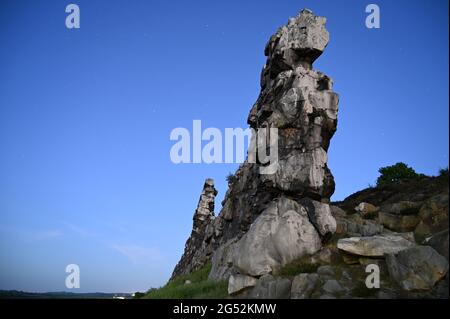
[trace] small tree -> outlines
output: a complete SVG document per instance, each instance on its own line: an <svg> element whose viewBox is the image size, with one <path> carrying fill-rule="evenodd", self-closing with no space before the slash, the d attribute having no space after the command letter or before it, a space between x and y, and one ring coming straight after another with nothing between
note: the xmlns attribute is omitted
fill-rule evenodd
<svg viewBox="0 0 450 319"><path fill-rule="evenodd" d="M439 177L448 178L449 174L449 170L447 166L446 168L443 168L439 169L439 175L438 175Z"/></svg>
<svg viewBox="0 0 450 319"><path fill-rule="evenodd" d="M414 169L404 163L400 162L393 165L380 168L379 171L380 175L377 180L377 186L389 185L398 183L402 180L409 179L413 179L419 177L420 175L416 173Z"/></svg>

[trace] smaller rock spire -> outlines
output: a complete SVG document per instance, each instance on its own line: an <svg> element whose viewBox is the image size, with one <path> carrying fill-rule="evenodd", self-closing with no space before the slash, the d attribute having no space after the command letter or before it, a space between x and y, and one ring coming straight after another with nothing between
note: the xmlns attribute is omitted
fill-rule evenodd
<svg viewBox="0 0 450 319"><path fill-rule="evenodd" d="M214 217L214 208L215 196L217 195L217 191L214 187L214 180L208 177L205 181L201 195L195 212L193 218L194 222L193 227L194 225L193 231L197 232L202 230L202 226L206 223L209 223L210 219Z"/></svg>
<svg viewBox="0 0 450 319"><path fill-rule="evenodd" d="M205 240L211 236L212 227L209 227L213 222L215 218L214 210L215 196L217 195L217 191L214 186L214 180L208 177L205 181L199 200L198 204L193 217L193 228L191 234L186 243L183 255L173 271L172 278L179 275L187 274L198 269L206 263L210 258L209 254L213 252L204 249Z"/></svg>

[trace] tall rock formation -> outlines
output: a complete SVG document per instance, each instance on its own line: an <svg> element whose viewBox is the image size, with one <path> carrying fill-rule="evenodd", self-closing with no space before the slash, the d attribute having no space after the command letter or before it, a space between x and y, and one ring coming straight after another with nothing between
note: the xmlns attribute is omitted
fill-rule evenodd
<svg viewBox="0 0 450 319"><path fill-rule="evenodd" d="M230 182L220 214L210 224L209 237L204 235L199 236L194 231L187 244L185 253L174 271L174 275L185 273L206 262L213 256L210 278L216 280L228 279L231 275L230 285L236 285L238 278L245 278L244 282L255 282L247 277L258 277L272 273L294 259L317 252L323 244L336 230L336 222L330 211L329 200L334 191L334 179L327 165L327 150L337 125L338 95L332 91L332 80L327 75L312 69L312 63L321 55L329 40L329 35L325 27L326 18L316 16L306 8L274 34L266 45L265 52L267 59L261 75L261 92L248 117L250 128L258 129L262 127L278 129L278 161L276 171L272 174L260 174L260 167L264 164L247 160L241 165ZM233 286L230 291L236 291Z"/></svg>
<svg viewBox="0 0 450 319"><path fill-rule="evenodd" d="M190 236L186 242L184 253L182 257L176 266L173 272L172 277L189 273L196 270L207 262L211 257L212 250L212 245L210 245L210 240L213 234L214 228L214 222L215 218L214 211L215 196L217 195L217 191L214 187L214 180L208 178L205 182L203 188L198 204L193 217L193 228Z"/></svg>

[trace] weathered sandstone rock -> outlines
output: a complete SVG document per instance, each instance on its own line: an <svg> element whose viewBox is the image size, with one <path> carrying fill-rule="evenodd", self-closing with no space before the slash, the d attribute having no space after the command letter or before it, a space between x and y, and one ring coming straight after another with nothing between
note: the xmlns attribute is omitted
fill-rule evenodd
<svg viewBox="0 0 450 319"><path fill-rule="evenodd" d="M349 253L356 255L372 257L381 257L387 254L397 253L403 250L413 247L414 243L400 236L395 236L389 235L383 236L378 235L370 237L354 237L342 239L339 239L337 245L338 249L342 250Z"/></svg>
<svg viewBox="0 0 450 319"><path fill-rule="evenodd" d="M448 260L436 252L432 247L426 246L418 246L401 251L397 254L390 254L386 256L386 261L389 273L393 279L397 281L405 290L429 290L442 278L446 275L449 267Z"/></svg>

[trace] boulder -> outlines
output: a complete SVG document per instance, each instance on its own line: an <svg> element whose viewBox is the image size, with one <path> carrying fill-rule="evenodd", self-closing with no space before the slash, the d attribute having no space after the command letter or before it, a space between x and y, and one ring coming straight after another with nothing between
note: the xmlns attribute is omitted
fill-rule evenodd
<svg viewBox="0 0 450 319"><path fill-rule="evenodd" d="M291 281L286 278L276 278L271 275L265 275L260 277L256 284L249 294L249 298L260 299L286 299L290 298L291 292Z"/></svg>
<svg viewBox="0 0 450 319"><path fill-rule="evenodd" d="M371 237L353 237L349 238L339 239L337 245L338 249L342 250L348 253L361 256L374 257L381 257L387 254L392 253L397 253L403 250L413 247L414 243L400 236L393 236L389 235L383 236L376 235Z"/></svg>
<svg viewBox="0 0 450 319"><path fill-rule="evenodd" d="M281 27L271 38L265 49L265 53L269 58L268 66L273 73L269 74L273 77L279 72L285 70L292 69L299 65L303 65L310 68L313 61L319 57L327 45L329 40L329 35L325 27L326 18L315 16L309 9L303 9L298 16L289 19L288 25Z"/></svg>
<svg viewBox="0 0 450 319"><path fill-rule="evenodd" d="M294 277L292 282L291 293L291 299L306 299L311 297L311 295L316 288L319 282L319 275L317 274L302 273Z"/></svg>
<svg viewBox="0 0 450 319"><path fill-rule="evenodd" d="M331 213L330 206L326 204L306 198L299 201L299 203L307 210L308 217L311 222L315 227L321 236L326 239L336 232L336 221Z"/></svg>
<svg viewBox="0 0 450 319"><path fill-rule="evenodd" d="M366 237L376 235L382 233L384 229L383 226L371 220L359 220L355 219L350 219L345 221L346 226L346 234L357 237L360 236Z"/></svg>
<svg viewBox="0 0 450 319"><path fill-rule="evenodd" d="M442 256L431 247L427 246L417 246L399 252L396 254L388 254L386 257L386 262L390 276L404 289L408 291L415 290L429 290L442 278L447 274L449 265L447 259Z"/></svg>
<svg viewBox="0 0 450 319"><path fill-rule="evenodd" d="M249 287L251 287L255 286L258 280L259 279L257 279L253 277L239 274L234 274L229 277L228 288L228 294L235 294Z"/></svg>
<svg viewBox="0 0 450 319"><path fill-rule="evenodd" d="M234 250L233 263L239 273L254 276L259 276L271 273L275 270L300 257L313 254L321 249L321 241L319 235L314 227L309 220L306 210L296 202L285 197L282 197L272 203L255 221L251 226L248 232L237 242Z"/></svg>
<svg viewBox="0 0 450 319"><path fill-rule="evenodd" d="M449 229L444 230L444 231L437 233L426 239L425 240L424 244L432 247L440 254L445 257L449 260Z"/></svg>
<svg viewBox="0 0 450 319"><path fill-rule="evenodd" d="M325 266L320 266L317 270L317 274L321 275L322 276L335 276L335 272L332 266L328 265L323 265Z"/></svg>
<svg viewBox="0 0 450 319"><path fill-rule="evenodd" d="M337 280L333 279L330 279L326 281L322 287L322 290L326 293L330 295L335 295L344 292L345 290L339 283Z"/></svg>

